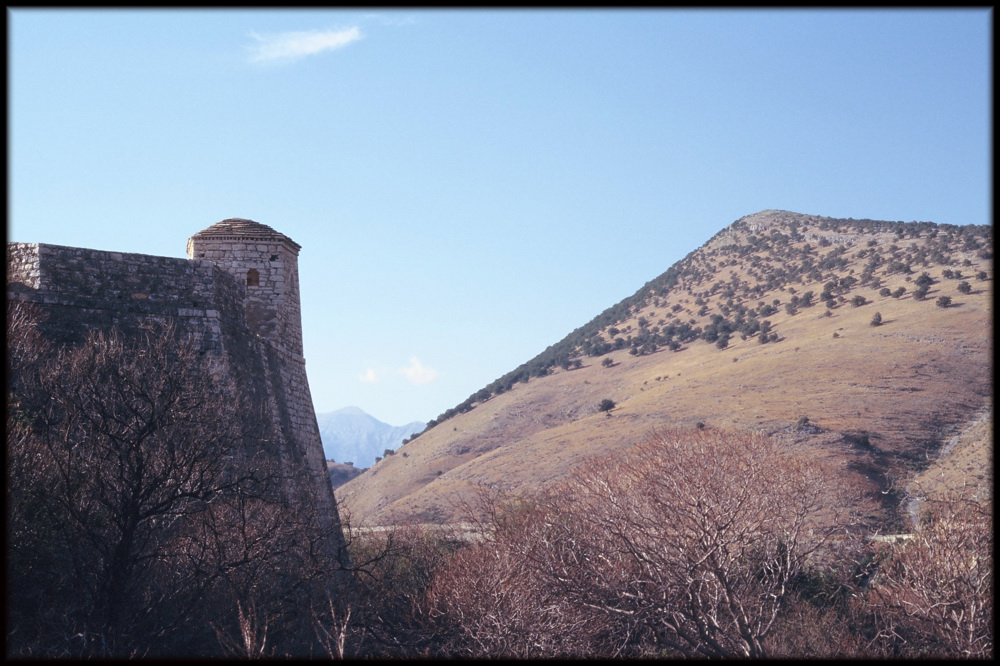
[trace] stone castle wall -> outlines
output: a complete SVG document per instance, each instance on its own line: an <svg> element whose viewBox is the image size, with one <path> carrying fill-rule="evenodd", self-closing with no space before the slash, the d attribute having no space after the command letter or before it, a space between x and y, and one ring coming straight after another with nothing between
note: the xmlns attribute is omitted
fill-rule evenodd
<svg viewBox="0 0 1000 666"><path fill-rule="evenodd" d="M31 301L43 305L48 314L43 330L49 338L61 343L78 344L89 328L133 327L144 321L172 319L178 327L194 334L203 350L221 352L225 342L221 334L223 327L238 327L243 317L244 288L210 262L40 244L8 243L8 297Z"/></svg>
<svg viewBox="0 0 1000 666"><path fill-rule="evenodd" d="M46 313L41 332L60 345L82 343L88 330L117 328L126 332L153 321L172 322L178 334L194 340L197 348L219 360L232 377L238 390L248 392L270 417L277 440L273 453L289 480L289 492L308 491L339 536L340 524L310 393L299 333L298 344L280 344L254 331L247 321L247 312L253 309L247 299L248 287L210 259L183 259L40 244L8 243L8 298L37 303ZM295 313L296 320L291 328L299 331L297 284L294 308L284 308Z"/></svg>

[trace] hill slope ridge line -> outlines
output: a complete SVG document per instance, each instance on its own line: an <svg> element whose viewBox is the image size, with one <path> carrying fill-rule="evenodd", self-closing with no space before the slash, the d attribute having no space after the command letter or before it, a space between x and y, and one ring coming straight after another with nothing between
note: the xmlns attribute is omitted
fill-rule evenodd
<svg viewBox="0 0 1000 666"><path fill-rule="evenodd" d="M460 518L457 507L485 484L515 489L541 488L567 475L587 457L614 454L646 438L655 427L747 428L789 434L789 445L840 465L845 475L860 476L881 493L920 471L948 428L965 422L992 397L992 229L980 227L825 218L766 210L737 220L635 293L443 415L435 425L399 449L408 456L390 456L337 491L358 518L381 521L452 522ZM899 520L899 498L887 491L883 521ZM605 415L596 409L604 399L617 405Z"/></svg>

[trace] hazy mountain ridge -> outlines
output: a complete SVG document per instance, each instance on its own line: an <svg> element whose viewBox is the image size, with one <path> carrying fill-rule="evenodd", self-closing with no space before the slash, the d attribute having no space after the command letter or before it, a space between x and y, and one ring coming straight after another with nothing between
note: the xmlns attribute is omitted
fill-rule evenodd
<svg viewBox="0 0 1000 666"><path fill-rule="evenodd" d="M403 440L424 429L425 423L413 422L400 426L393 426L379 420L356 407L346 407L339 410L316 415L326 458L340 463L353 462L355 467L362 468L372 466L377 457L381 457L386 449L396 449Z"/></svg>
<svg viewBox="0 0 1000 666"><path fill-rule="evenodd" d="M938 447L944 432L970 419L992 397L992 229L984 227L837 219L764 210L734 222L634 294L436 420L449 419L447 428L431 428L403 448L409 455L389 457L336 493L354 514L381 522L399 520L446 522L456 519L455 508L484 484L531 491L568 475L583 459L627 448L661 427L734 427L767 430L811 455L836 460L845 475L862 475L883 500L886 522L896 520L901 482L926 465L926 453ZM603 398L617 402L611 417L596 411Z"/></svg>

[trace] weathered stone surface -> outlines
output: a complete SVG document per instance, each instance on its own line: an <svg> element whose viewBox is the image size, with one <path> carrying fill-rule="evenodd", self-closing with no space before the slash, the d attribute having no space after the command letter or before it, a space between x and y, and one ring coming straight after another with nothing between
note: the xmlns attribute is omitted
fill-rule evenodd
<svg viewBox="0 0 1000 666"><path fill-rule="evenodd" d="M290 480L288 493L309 492L341 541L333 546L343 553L340 524L308 384L302 345L297 262L300 245L267 226L253 221L233 218L209 227L188 239L189 260L32 243L7 243L7 298L25 300L41 305L47 313L42 332L57 343L78 344L90 329L135 329L151 321L172 321L179 335L189 336L203 353L215 355L240 388L260 399L278 437L275 462ZM247 286L249 270L257 271L257 285Z"/></svg>

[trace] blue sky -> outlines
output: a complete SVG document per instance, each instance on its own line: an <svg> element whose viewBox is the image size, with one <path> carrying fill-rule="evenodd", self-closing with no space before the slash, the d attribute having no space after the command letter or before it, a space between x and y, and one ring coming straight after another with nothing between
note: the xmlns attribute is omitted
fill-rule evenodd
<svg viewBox="0 0 1000 666"><path fill-rule="evenodd" d="M183 257L188 236L226 217L246 217L271 226L301 243L300 267L305 353L315 408L321 413L353 404L392 425L433 418L635 291L737 218L769 207L828 216L964 224L992 224L992 11L868 11L352 11L8 10L8 239Z"/></svg>

